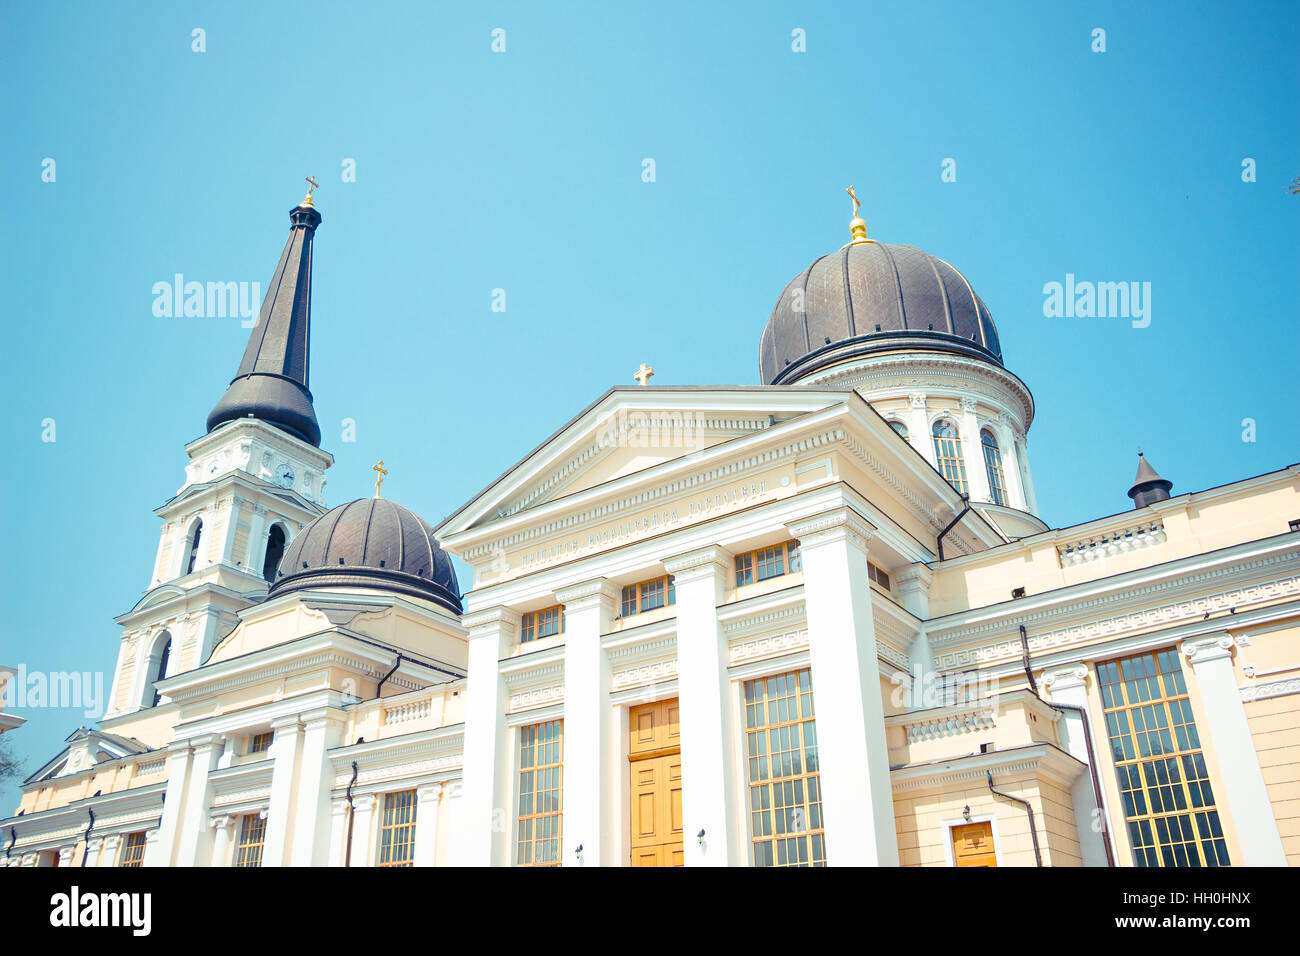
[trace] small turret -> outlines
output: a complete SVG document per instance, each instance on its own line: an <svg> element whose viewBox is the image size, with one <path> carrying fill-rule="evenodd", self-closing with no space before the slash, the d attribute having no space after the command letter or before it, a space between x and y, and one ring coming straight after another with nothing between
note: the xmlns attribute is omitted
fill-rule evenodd
<svg viewBox="0 0 1300 956"><path fill-rule="evenodd" d="M1169 499L1172 482L1160 477L1139 451L1139 463L1137 473L1133 484L1126 494L1134 501L1134 508L1142 508L1157 502Z"/></svg>

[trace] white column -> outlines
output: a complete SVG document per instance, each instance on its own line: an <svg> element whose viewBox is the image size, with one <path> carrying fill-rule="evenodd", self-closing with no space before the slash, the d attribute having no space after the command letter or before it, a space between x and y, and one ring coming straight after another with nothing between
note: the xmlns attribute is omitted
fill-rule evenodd
<svg viewBox="0 0 1300 956"><path fill-rule="evenodd" d="M231 862L230 858L233 830L236 818L230 815L222 815L210 819L210 826L213 832L212 847L209 864L213 867L228 867Z"/></svg>
<svg viewBox="0 0 1300 956"><path fill-rule="evenodd" d="M821 773L827 861L831 865L899 865L898 852L867 559L867 543L875 529L853 510L845 507L789 525L792 535L800 540L804 571L804 586Z"/></svg>
<svg viewBox="0 0 1300 956"><path fill-rule="evenodd" d="M72 861L75 854L76 845L72 844L61 847L58 851L58 866L61 868L70 868L72 865Z"/></svg>
<svg viewBox="0 0 1300 956"><path fill-rule="evenodd" d="M436 865L437 855L437 841L439 818L439 811L445 786L444 782L418 787L417 792L417 806L414 857L414 866L431 867Z"/></svg>
<svg viewBox="0 0 1300 956"><path fill-rule="evenodd" d="M350 853L345 849L345 859L350 859L350 867L369 867L375 865L375 855L371 847L371 834L377 797L372 794L367 794L353 797L354 817L352 823L352 835Z"/></svg>
<svg viewBox="0 0 1300 956"><path fill-rule="evenodd" d="M744 864L740 849L733 836L739 817L731 811L734 792L731 751L739 742L733 730L726 642L717 615L717 607L724 601L726 576L734 571L731 554L719 547L709 547L664 560L666 571L675 576L679 704L680 711L685 865L690 866L723 866Z"/></svg>
<svg viewBox="0 0 1300 956"><path fill-rule="evenodd" d="M333 801L331 816L330 859L329 866L334 867L343 867L346 849L347 827L349 812L348 804L346 798L338 798Z"/></svg>
<svg viewBox="0 0 1300 956"><path fill-rule="evenodd" d="M960 427L963 457L966 469L969 493L972 501L987 502L991 500L991 492L983 456L979 424L976 413L976 403L973 399L962 397L960 401L961 415L961 423Z"/></svg>
<svg viewBox="0 0 1300 956"><path fill-rule="evenodd" d="M244 568L254 575L259 575L261 571L261 566L265 556L264 552L267 511L266 507L260 504L251 503L252 513L250 521L249 536L245 553L242 557Z"/></svg>
<svg viewBox="0 0 1300 956"><path fill-rule="evenodd" d="M618 847L609 832L609 819L617 813L617 768L606 766L609 746L616 732L613 726L613 709L609 701L611 678L609 661L601 645L601 635L609 631L617 589L603 578L557 592L557 600L565 607L564 735L561 863L565 866L584 865L618 865ZM581 862L575 851L578 846L584 847Z"/></svg>
<svg viewBox="0 0 1300 956"><path fill-rule="evenodd" d="M210 847L209 806L213 797L210 773L224 748L225 738L215 735L205 735L191 741L192 751L189 781L177 844L175 866L193 866L206 865Z"/></svg>
<svg viewBox="0 0 1300 956"><path fill-rule="evenodd" d="M1052 703L1083 708L1083 714L1073 711L1063 711L1058 727L1061 744L1068 752L1086 766L1090 765L1084 720L1089 719L1086 686L1088 675L1088 667L1080 662L1044 671L1042 681ZM1092 780L1092 771L1101 772L1101 766L1089 767L1089 771L1076 778L1072 786L1071 795L1083 866L1107 867L1106 838L1097 816L1097 799ZM1111 819L1102 788L1102 811L1109 831ZM1110 845L1114 852L1113 838Z"/></svg>
<svg viewBox="0 0 1300 956"><path fill-rule="evenodd" d="M269 754L274 761L262 861L263 867L279 867L289 862L287 851L291 833L293 805L292 800L295 769L301 736L297 715L272 721L274 735Z"/></svg>
<svg viewBox="0 0 1300 956"><path fill-rule="evenodd" d="M233 554L239 511L239 504L242 499L232 495L227 506L224 510L223 535L220 563L229 565L233 564L235 559Z"/></svg>
<svg viewBox="0 0 1300 956"><path fill-rule="evenodd" d="M328 754L329 750L341 745L346 721L341 713L330 708L322 708L300 716L303 725L291 851L291 866L325 866L327 861L329 842L330 798L334 777Z"/></svg>
<svg viewBox="0 0 1300 956"><path fill-rule="evenodd" d="M184 804L184 798L191 760L189 741L182 741L169 747L168 770L168 779L164 795L163 811L155 839L147 844L144 865L150 867L164 867L173 865L173 860L178 840Z"/></svg>
<svg viewBox="0 0 1300 956"><path fill-rule="evenodd" d="M927 702L927 689L932 687L935 670L933 658L926 630L923 625L908 649L909 662L912 684L908 704L909 710L933 706L933 702ZM914 564L894 574L894 583L905 608L922 622L929 620L929 591L933 576L932 570L924 564Z"/></svg>
<svg viewBox="0 0 1300 956"><path fill-rule="evenodd" d="M909 394L910 408L904 417L909 429L909 440L913 447L933 466L937 468L937 461L927 415L927 395L922 392L913 392Z"/></svg>
<svg viewBox="0 0 1300 956"><path fill-rule="evenodd" d="M1232 862L1247 866L1287 866L1287 861L1237 683L1231 657L1234 640L1228 633L1185 641L1181 649L1191 662L1208 722L1205 732L1211 740L1220 771L1218 787L1226 798L1219 801L1220 813L1226 807L1235 827L1243 858Z"/></svg>
<svg viewBox="0 0 1300 956"><path fill-rule="evenodd" d="M118 865L119 853L122 837L118 834L112 834L104 839L103 846L99 855L98 865L106 867L114 867Z"/></svg>
<svg viewBox="0 0 1300 956"><path fill-rule="evenodd" d="M464 800L458 852L460 865L476 866L505 865L509 863L510 779L510 749L507 745L506 711L508 697L498 663L508 652L516 631L519 617L505 608L498 607L467 615L462 622L469 632L463 774Z"/></svg>
<svg viewBox="0 0 1300 956"><path fill-rule="evenodd" d="M1028 510L1027 500L1024 490L1021 474L1018 449L1010 418L1005 412L998 415L998 424L993 430L998 442L1009 506L1024 511Z"/></svg>
<svg viewBox="0 0 1300 956"><path fill-rule="evenodd" d="M87 842L85 865L87 867L96 867L100 865L99 861L104 842L104 838L91 837Z"/></svg>
<svg viewBox="0 0 1300 956"><path fill-rule="evenodd" d="M1033 514L1038 515L1038 508L1027 448L1027 438L1014 441L1028 511Z"/></svg>

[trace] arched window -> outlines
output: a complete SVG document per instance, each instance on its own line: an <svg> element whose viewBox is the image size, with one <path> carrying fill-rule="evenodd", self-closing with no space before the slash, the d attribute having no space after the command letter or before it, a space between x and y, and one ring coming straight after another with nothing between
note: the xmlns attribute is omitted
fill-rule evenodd
<svg viewBox="0 0 1300 956"><path fill-rule="evenodd" d="M156 665L151 670L150 686L154 688L151 706L158 706L162 695L156 688L156 682L164 679L167 675L167 669L169 661L172 641L170 635L165 632L166 636L161 648Z"/></svg>
<svg viewBox="0 0 1300 956"><path fill-rule="evenodd" d="M1007 502L1007 497L1004 474L998 445L995 436L988 428L981 430L981 440L984 462L986 468L992 503L1005 506Z"/></svg>
<svg viewBox="0 0 1300 956"><path fill-rule="evenodd" d="M889 423L893 430L905 440L909 439L909 432L905 424L899 421L890 421Z"/></svg>
<svg viewBox="0 0 1300 956"><path fill-rule="evenodd" d="M274 579L278 566L283 555L286 541L285 534L283 527L277 523L272 526L268 534L266 552L262 573L265 580L270 583L274 583Z"/></svg>
<svg viewBox="0 0 1300 956"><path fill-rule="evenodd" d="M200 518L195 524L191 533L189 553L186 574L193 572L196 566L202 534L202 521Z"/></svg>
<svg viewBox="0 0 1300 956"><path fill-rule="evenodd" d="M938 469L943 476L962 494L968 494L967 479L959 434L953 424L944 420L934 422L932 433Z"/></svg>

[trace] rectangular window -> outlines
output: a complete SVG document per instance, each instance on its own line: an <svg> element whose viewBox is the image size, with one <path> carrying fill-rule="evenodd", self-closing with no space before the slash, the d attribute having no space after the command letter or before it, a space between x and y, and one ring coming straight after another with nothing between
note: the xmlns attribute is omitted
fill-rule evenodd
<svg viewBox="0 0 1300 956"><path fill-rule="evenodd" d="M791 573L799 572L802 567L798 540L792 540L775 545L736 555L734 561L736 586L739 587Z"/></svg>
<svg viewBox="0 0 1300 956"><path fill-rule="evenodd" d="M520 638L521 643L557 635L564 632L564 611L563 606L557 605L548 608L523 614L521 619Z"/></svg>
<svg viewBox="0 0 1300 956"><path fill-rule="evenodd" d="M260 867L265 836L266 821L261 814L246 814L242 819L239 832L234 867Z"/></svg>
<svg viewBox="0 0 1300 956"><path fill-rule="evenodd" d="M128 868L138 868L142 866L146 842L146 836L144 830L126 835L120 866Z"/></svg>
<svg viewBox="0 0 1300 956"><path fill-rule="evenodd" d="M891 591L890 579L888 573L872 562L868 561L868 572L870 580L886 591Z"/></svg>
<svg viewBox="0 0 1300 956"><path fill-rule="evenodd" d="M248 750L249 754L268 752L273 740L273 732L269 732L259 733L252 736Z"/></svg>
<svg viewBox="0 0 1300 956"><path fill-rule="evenodd" d="M623 587L620 604L620 617L626 617L676 604L675 580L672 575L659 577Z"/></svg>
<svg viewBox="0 0 1300 956"><path fill-rule="evenodd" d="M521 728L516 863L523 866L558 866L560 862L562 775L562 720L556 720Z"/></svg>
<svg viewBox="0 0 1300 956"><path fill-rule="evenodd" d="M806 669L745 682L745 701L751 831L755 866L824 866L825 854L818 758L810 671Z"/></svg>
<svg viewBox="0 0 1300 956"><path fill-rule="evenodd" d="M385 794L380 837L380 853L378 866L383 867L409 867L413 865L417 807L416 790Z"/></svg>
<svg viewBox="0 0 1300 956"><path fill-rule="evenodd" d="M1136 866L1196 867L1229 865L1228 854L1177 652L1173 648L1098 664L1098 677L1108 735Z"/></svg>

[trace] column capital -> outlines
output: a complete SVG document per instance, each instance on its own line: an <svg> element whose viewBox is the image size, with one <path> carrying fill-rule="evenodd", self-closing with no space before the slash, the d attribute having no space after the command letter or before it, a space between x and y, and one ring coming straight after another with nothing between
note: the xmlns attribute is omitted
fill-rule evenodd
<svg viewBox="0 0 1300 956"><path fill-rule="evenodd" d="M461 622L469 633L469 638L472 642L476 638L499 634L502 630L512 633L518 628L519 614L501 605L466 614Z"/></svg>
<svg viewBox="0 0 1300 956"><path fill-rule="evenodd" d="M327 726L332 723L345 724L346 718L342 713L331 707L322 707L301 713L298 719L303 725L305 730L317 729L323 726Z"/></svg>
<svg viewBox="0 0 1300 956"><path fill-rule="evenodd" d="M927 402L927 396L925 392L917 391L909 392L909 397L910 407L914 409L925 409Z"/></svg>
<svg viewBox="0 0 1300 956"><path fill-rule="evenodd" d="M733 555L729 551L717 545L713 545L663 559L663 563L668 574L676 578L679 585L702 577L728 572Z"/></svg>
<svg viewBox="0 0 1300 956"><path fill-rule="evenodd" d="M270 722L273 731L277 736L281 730L297 730L300 723L300 717L297 713L273 718Z"/></svg>
<svg viewBox="0 0 1300 956"><path fill-rule="evenodd" d="M852 508L845 506L821 514L792 521L787 524L790 533L799 540L802 549L829 543L847 541L866 551L868 542L874 535L876 528Z"/></svg>
<svg viewBox="0 0 1300 956"><path fill-rule="evenodd" d="M591 581L558 589L556 593L556 600L564 606L566 611L578 611L593 607L599 607L603 601L612 601L619 595L619 589L603 577Z"/></svg>
<svg viewBox="0 0 1300 956"><path fill-rule="evenodd" d="M157 842L160 831L157 827L145 831L145 839L147 844L153 844Z"/></svg>
<svg viewBox="0 0 1300 956"><path fill-rule="evenodd" d="M229 814L223 814L212 817L209 821L209 827L215 830L229 829L235 823L235 817Z"/></svg>
<svg viewBox="0 0 1300 956"><path fill-rule="evenodd" d="M1193 666L1216 660L1230 658L1235 642L1232 636L1226 633L1221 633L1192 639L1183 642L1180 648L1182 653L1187 657Z"/></svg>
<svg viewBox="0 0 1300 956"><path fill-rule="evenodd" d="M363 813L372 811L377 799L375 794L356 795L353 799L353 807L356 812Z"/></svg>
<svg viewBox="0 0 1300 956"><path fill-rule="evenodd" d="M196 754L206 751L213 752L220 752L224 747L226 739L224 735L218 734L205 734L189 739L189 744L194 750Z"/></svg>
<svg viewBox="0 0 1300 956"><path fill-rule="evenodd" d="M104 846L107 851L111 852L115 851L120 844L121 840L121 834L112 834L103 838L104 840Z"/></svg>
<svg viewBox="0 0 1300 956"><path fill-rule="evenodd" d="M105 837L92 837L87 840L88 852L98 852L103 846L105 841Z"/></svg>
<svg viewBox="0 0 1300 956"><path fill-rule="evenodd" d="M1086 687L1089 674L1087 666L1081 663L1075 663L1045 670L1042 678L1044 686L1055 695L1060 692L1079 688Z"/></svg>
<svg viewBox="0 0 1300 956"><path fill-rule="evenodd" d="M933 578L933 571L927 565L918 563L893 573L893 578L901 591L922 590L928 590Z"/></svg>
<svg viewBox="0 0 1300 956"><path fill-rule="evenodd" d="M435 801L439 798L445 787L445 782L439 782L437 783L427 784L417 787L417 801L422 804Z"/></svg>

